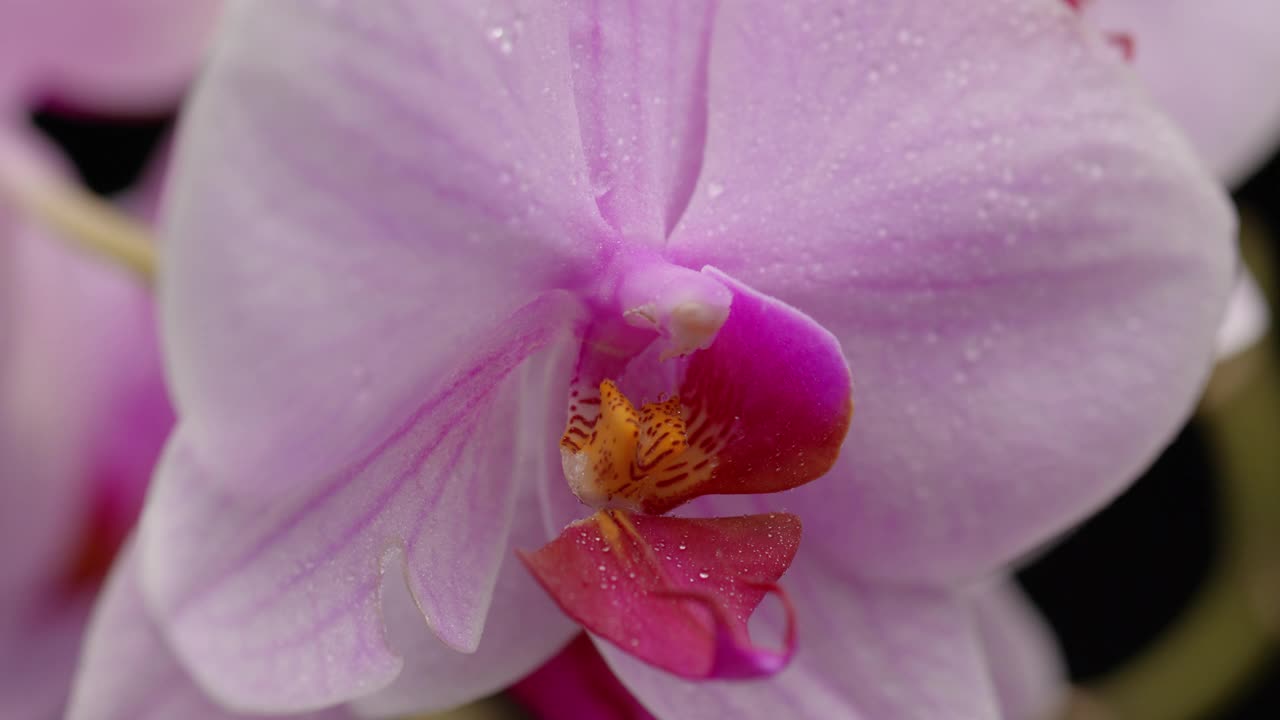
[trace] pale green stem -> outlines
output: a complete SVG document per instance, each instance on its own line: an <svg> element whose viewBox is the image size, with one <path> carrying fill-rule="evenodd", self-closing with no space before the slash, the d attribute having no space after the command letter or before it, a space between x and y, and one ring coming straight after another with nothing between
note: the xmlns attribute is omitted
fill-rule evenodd
<svg viewBox="0 0 1280 720"><path fill-rule="evenodd" d="M23 214L46 228L59 238L127 269L149 283L154 280L156 261L155 244L147 228L112 205L77 185L44 173L26 172L24 168L10 166L0 169L0 200L8 200Z"/></svg>

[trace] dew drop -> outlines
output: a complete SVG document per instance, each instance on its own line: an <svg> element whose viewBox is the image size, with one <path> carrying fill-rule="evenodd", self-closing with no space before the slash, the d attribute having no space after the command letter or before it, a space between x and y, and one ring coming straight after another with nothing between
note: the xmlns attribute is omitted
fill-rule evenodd
<svg viewBox="0 0 1280 720"><path fill-rule="evenodd" d="M699 572L699 577L704 580L709 578L710 576L711 575L707 572Z"/></svg>
<svg viewBox="0 0 1280 720"><path fill-rule="evenodd" d="M706 192L709 198L713 199L717 198L724 193L725 189L724 185L718 182L712 181L707 184Z"/></svg>
<svg viewBox="0 0 1280 720"><path fill-rule="evenodd" d="M490 28L487 32L488 38L498 49L503 55L510 55L514 49L514 35L512 31L502 26L496 26Z"/></svg>
<svg viewBox="0 0 1280 720"><path fill-rule="evenodd" d="M606 168L601 170L594 174L591 180L592 190L595 197L600 198L607 194L613 189L615 182L614 175L612 171Z"/></svg>

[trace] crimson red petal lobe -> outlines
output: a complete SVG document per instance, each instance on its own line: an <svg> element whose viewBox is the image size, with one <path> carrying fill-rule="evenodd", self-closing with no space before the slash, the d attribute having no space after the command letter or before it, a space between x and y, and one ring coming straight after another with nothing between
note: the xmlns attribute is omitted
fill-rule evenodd
<svg viewBox="0 0 1280 720"><path fill-rule="evenodd" d="M641 659L674 674L691 679L759 677L777 672L787 665L795 645L790 631L781 651L755 647L748 636L747 621L768 592L782 593L776 583L793 560L801 538L799 518L781 513L725 518L696 519L635 515L620 510L605 510L567 527L558 538L532 553L520 552L522 559L563 610L587 629Z"/></svg>

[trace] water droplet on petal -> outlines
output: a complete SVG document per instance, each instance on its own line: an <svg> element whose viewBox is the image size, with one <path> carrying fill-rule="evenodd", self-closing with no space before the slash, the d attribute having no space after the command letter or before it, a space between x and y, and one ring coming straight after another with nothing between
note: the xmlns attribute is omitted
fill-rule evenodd
<svg viewBox="0 0 1280 720"><path fill-rule="evenodd" d="M595 197L600 198L607 194L613 189L615 182L614 173L610 170L606 168L600 170L594 174L591 180L592 190Z"/></svg>
<svg viewBox="0 0 1280 720"><path fill-rule="evenodd" d="M517 38L523 27L523 19L517 17L510 23L491 26L486 31L487 38L498 50L502 55L510 55L514 51Z"/></svg>

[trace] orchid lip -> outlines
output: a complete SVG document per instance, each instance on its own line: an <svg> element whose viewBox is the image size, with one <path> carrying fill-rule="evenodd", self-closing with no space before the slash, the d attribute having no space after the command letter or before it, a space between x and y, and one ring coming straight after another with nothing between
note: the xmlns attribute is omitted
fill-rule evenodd
<svg viewBox="0 0 1280 720"><path fill-rule="evenodd" d="M795 613L778 583L799 548L800 519L785 513L734 517L692 518L663 517L676 508L702 495L772 493L797 487L825 474L835 461L852 416L851 372L836 340L812 318L709 267L697 274L665 264L642 264L613 287L621 306L639 308L623 322L598 321L587 327L567 401L568 421L560 443L562 467L571 492L596 513L565 528L556 540L520 558L567 614L620 649L674 675L694 680L759 678L781 672L796 650ZM747 629L748 618L767 594L779 597L787 617L781 648L757 647ZM660 314L653 309L665 301L667 327L683 325L715 337L708 346L673 358L652 330ZM705 307L725 308L708 316Z"/></svg>
<svg viewBox="0 0 1280 720"><path fill-rule="evenodd" d="M596 636L674 675L692 680L741 680L771 676L787 667L796 649L795 612L777 581L790 565L800 544L800 519L784 513L700 519L634 514L619 510L603 510L566 528L558 538L535 552L519 552L521 560L564 611ZM762 600L771 593L779 598L787 617L781 649L755 646L748 630L748 619Z"/></svg>

